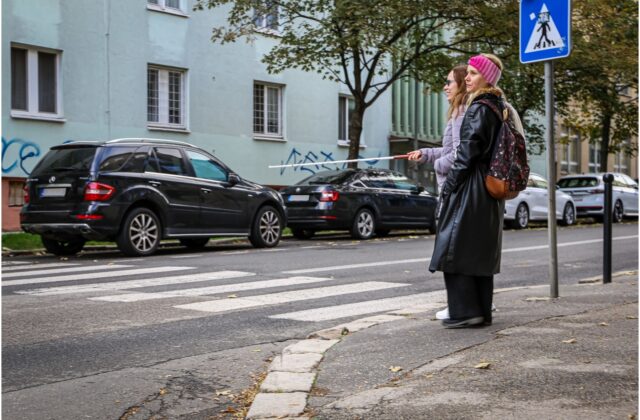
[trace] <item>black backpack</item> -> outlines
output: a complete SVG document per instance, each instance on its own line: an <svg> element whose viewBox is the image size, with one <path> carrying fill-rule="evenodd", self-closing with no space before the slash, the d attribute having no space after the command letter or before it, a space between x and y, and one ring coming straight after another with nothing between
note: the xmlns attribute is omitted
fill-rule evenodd
<svg viewBox="0 0 640 420"><path fill-rule="evenodd" d="M487 105L495 112L502 124L492 150L488 172L485 176L485 186L492 197L499 200L505 199L507 200L515 198L527 186L530 170L527 160L526 143L524 136L513 126L513 121L509 118L508 109L505 105L502 112L489 100L482 99L477 102Z"/></svg>

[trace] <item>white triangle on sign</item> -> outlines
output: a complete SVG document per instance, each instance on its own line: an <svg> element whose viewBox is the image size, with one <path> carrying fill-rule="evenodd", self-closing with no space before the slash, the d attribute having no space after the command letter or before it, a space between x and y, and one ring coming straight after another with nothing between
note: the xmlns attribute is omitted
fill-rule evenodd
<svg viewBox="0 0 640 420"><path fill-rule="evenodd" d="M524 53L529 53L551 49L556 49L564 47L565 45L552 17L549 12L547 6L543 3L535 25Z"/></svg>

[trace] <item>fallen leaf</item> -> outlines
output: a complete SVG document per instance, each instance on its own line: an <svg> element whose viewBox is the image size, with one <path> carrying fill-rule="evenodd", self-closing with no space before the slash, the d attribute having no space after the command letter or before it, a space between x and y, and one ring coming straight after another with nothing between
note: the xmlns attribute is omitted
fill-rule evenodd
<svg viewBox="0 0 640 420"><path fill-rule="evenodd" d="M605 322L602 322L597 325L601 326L609 326L609 324Z"/></svg>
<svg viewBox="0 0 640 420"><path fill-rule="evenodd" d="M404 270L404 273L410 273L412 272L408 270Z"/></svg>
<svg viewBox="0 0 640 420"><path fill-rule="evenodd" d="M167 394L168 391L164 388L161 388L159 392L160 395L164 395Z"/></svg>
<svg viewBox="0 0 640 420"><path fill-rule="evenodd" d="M219 396L226 396L230 395L231 391L229 390L226 390L222 391L216 391L216 395Z"/></svg>
<svg viewBox="0 0 640 420"><path fill-rule="evenodd" d="M574 338L570 338L572 339L564 340L562 341L563 343L570 344L576 343L578 341Z"/></svg>
<svg viewBox="0 0 640 420"><path fill-rule="evenodd" d="M347 327L343 327L342 332L341 330L341 335L348 335L350 332L348 328Z"/></svg>
<svg viewBox="0 0 640 420"><path fill-rule="evenodd" d="M524 300L526 301L547 301L551 299L548 297L529 297Z"/></svg>
<svg viewBox="0 0 640 420"><path fill-rule="evenodd" d="M261 352L261 349L253 349L255 350L251 350L254 352Z"/></svg>
<svg viewBox="0 0 640 420"><path fill-rule="evenodd" d="M482 362L474 366L475 369L488 369L491 365L491 363L489 362Z"/></svg>
<svg viewBox="0 0 640 420"><path fill-rule="evenodd" d="M389 369L390 371L395 373L403 370L403 368L399 366L391 366Z"/></svg>
<svg viewBox="0 0 640 420"><path fill-rule="evenodd" d="M628 316L625 318L630 319L638 319L638 317L636 316Z"/></svg>
<svg viewBox="0 0 640 420"><path fill-rule="evenodd" d="M239 297L235 294L230 294L232 295L228 295L227 298L235 298Z"/></svg>
<svg viewBox="0 0 640 420"><path fill-rule="evenodd" d="M222 412L227 413L235 413L238 411L233 408L234 407L228 406L225 411Z"/></svg>

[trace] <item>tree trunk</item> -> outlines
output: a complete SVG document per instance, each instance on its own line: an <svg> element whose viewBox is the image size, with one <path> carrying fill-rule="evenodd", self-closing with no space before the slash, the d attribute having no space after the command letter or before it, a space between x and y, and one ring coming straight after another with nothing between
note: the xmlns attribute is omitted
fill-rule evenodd
<svg viewBox="0 0 640 420"><path fill-rule="evenodd" d="M600 145L600 172L608 172L608 163L609 147L612 115L608 113L604 113L602 120L602 127Z"/></svg>
<svg viewBox="0 0 640 420"><path fill-rule="evenodd" d="M352 113L349 124L349 150L348 159L357 159L359 154L360 138L362 132L363 126L364 111L365 111L363 104L356 100L355 103L355 108ZM348 164L348 168L358 168L358 162L353 162Z"/></svg>

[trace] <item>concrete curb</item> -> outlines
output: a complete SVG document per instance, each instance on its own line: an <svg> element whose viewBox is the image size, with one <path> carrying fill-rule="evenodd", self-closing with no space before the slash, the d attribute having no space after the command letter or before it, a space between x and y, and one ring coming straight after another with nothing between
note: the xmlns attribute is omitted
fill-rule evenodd
<svg viewBox="0 0 640 420"><path fill-rule="evenodd" d="M305 412L309 395L313 387L318 370L319 365L327 351L346 336L364 329L381 324L405 319L409 316L431 311L446 306L446 290L433 292L434 298L439 301L388 312L381 315L370 316L311 333L307 338L285 348L282 353L273 360L268 370L268 374L260 386L260 392L255 396L245 419L254 420L285 419L309 419ZM544 288L548 285L536 285L496 289L493 293L502 293L516 290Z"/></svg>

